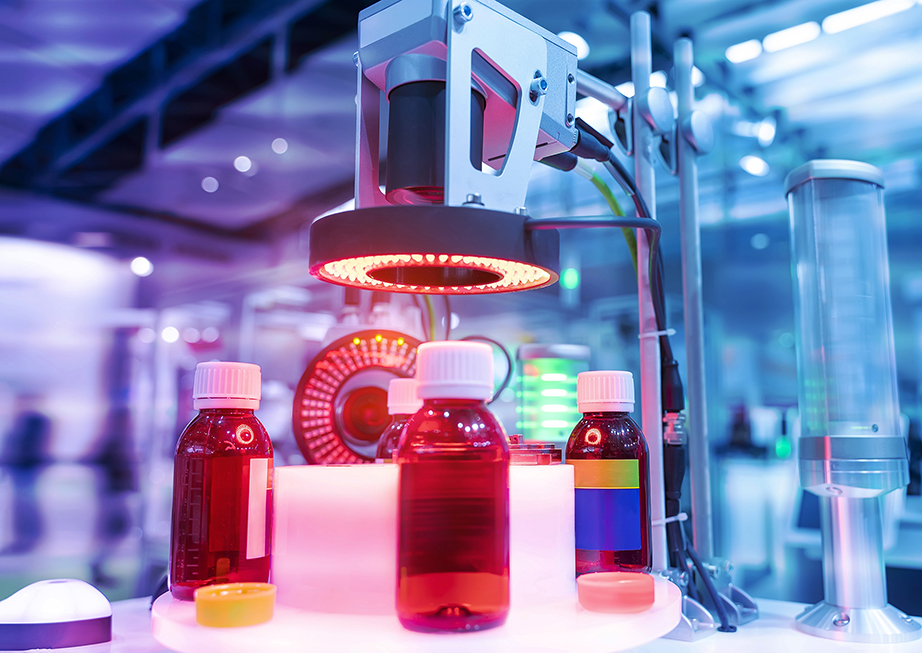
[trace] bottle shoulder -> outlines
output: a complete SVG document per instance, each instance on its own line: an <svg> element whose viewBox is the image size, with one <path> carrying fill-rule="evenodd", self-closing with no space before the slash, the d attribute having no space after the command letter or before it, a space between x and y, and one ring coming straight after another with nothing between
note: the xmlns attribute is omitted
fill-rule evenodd
<svg viewBox="0 0 922 653"><path fill-rule="evenodd" d="M504 429L497 419L483 404L467 405L452 405L448 404L432 405L427 404L406 421L406 432L403 443L408 450L418 450L440 445L463 446L474 448L499 448L508 453L508 442Z"/></svg>
<svg viewBox="0 0 922 653"><path fill-rule="evenodd" d="M626 412L608 415L590 414L584 415L574 428L568 440L565 457L573 459L645 459L648 454L648 446L639 426Z"/></svg>
<svg viewBox="0 0 922 653"><path fill-rule="evenodd" d="M190 456L222 456L271 457L273 453L271 440L265 428L256 416L250 411L231 411L211 410L201 412L187 425L179 439L176 454Z"/></svg>

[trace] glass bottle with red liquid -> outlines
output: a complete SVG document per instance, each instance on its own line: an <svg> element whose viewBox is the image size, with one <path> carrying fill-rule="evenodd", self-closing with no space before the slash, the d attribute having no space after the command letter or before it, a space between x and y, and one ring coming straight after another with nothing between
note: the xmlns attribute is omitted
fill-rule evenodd
<svg viewBox="0 0 922 653"><path fill-rule="evenodd" d="M422 632L450 631L461 632L491 628L504 624L509 607L509 452L504 429L484 405L493 388L493 353L488 345L470 342L441 341L424 343L418 348L417 367L418 394L424 405L408 422L395 457L399 469L397 613L403 627Z"/></svg>
<svg viewBox="0 0 922 653"><path fill-rule="evenodd" d="M593 572L618 571L647 572L652 566L648 448L641 429L630 416L634 406L633 378L630 372L620 371L581 372L577 378L577 404L583 417L574 428L567 443L566 462L574 466L575 482L575 511L576 575Z"/></svg>
<svg viewBox="0 0 922 653"><path fill-rule="evenodd" d="M254 413L260 401L260 370L257 365L228 362L198 363L194 377L193 404L200 412L185 429L178 443L175 457L170 566L170 590L175 599L192 600L197 587L220 583L245 582L267 582L269 578L271 541L273 450L268 434Z"/></svg>
<svg viewBox="0 0 922 653"><path fill-rule="evenodd" d="M401 436L410 417L422 407L422 402L417 395L417 382L415 378L396 378L390 380L388 386L387 401L388 413L392 416L392 420L380 437L376 453L376 463L393 463L393 452L397 447Z"/></svg>

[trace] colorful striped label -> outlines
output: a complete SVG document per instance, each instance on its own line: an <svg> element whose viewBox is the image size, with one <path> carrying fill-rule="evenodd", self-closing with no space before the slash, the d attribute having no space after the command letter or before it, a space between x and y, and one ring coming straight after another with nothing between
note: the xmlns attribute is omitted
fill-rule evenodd
<svg viewBox="0 0 922 653"><path fill-rule="evenodd" d="M576 548L581 549L611 551L636 550L641 548L640 476L638 460L571 460L566 461L574 467L575 481L575 524Z"/></svg>

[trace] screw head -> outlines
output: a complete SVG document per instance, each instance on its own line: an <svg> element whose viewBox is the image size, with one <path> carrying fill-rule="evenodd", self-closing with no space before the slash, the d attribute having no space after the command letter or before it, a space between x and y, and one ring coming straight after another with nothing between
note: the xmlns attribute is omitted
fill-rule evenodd
<svg viewBox="0 0 922 653"><path fill-rule="evenodd" d="M571 72L569 75L568 73L567 79L568 83L573 83L575 80L575 78L573 74Z"/></svg>
<svg viewBox="0 0 922 653"><path fill-rule="evenodd" d="M534 78L530 86L530 96L534 102L538 96L546 95L548 88L547 80L542 76Z"/></svg>
<svg viewBox="0 0 922 653"><path fill-rule="evenodd" d="M483 204L482 200L482 196L478 193L467 193L465 204L477 204L481 205Z"/></svg>
<svg viewBox="0 0 922 653"><path fill-rule="evenodd" d="M468 2L463 2L455 8L453 12L454 18L458 23L462 24L471 21L473 17L473 9Z"/></svg>
<svg viewBox="0 0 922 653"><path fill-rule="evenodd" d="M572 113L568 113L566 117L566 123L568 126L572 124L574 120L574 116Z"/></svg>
<svg viewBox="0 0 922 653"><path fill-rule="evenodd" d="M842 613L833 621L833 625L840 627L844 627L850 623L850 618L848 614Z"/></svg>
<svg viewBox="0 0 922 653"><path fill-rule="evenodd" d="M513 212L517 215L523 216L527 216L528 212L526 207L516 207Z"/></svg>

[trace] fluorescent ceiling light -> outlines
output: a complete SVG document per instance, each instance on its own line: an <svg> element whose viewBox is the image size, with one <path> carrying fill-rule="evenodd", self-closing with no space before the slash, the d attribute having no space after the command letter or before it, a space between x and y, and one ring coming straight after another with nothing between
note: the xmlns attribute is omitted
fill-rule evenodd
<svg viewBox="0 0 922 653"><path fill-rule="evenodd" d="M754 176L763 177L769 173L770 169L769 164L763 159L757 156L752 155L748 155L741 158L739 162L740 166L748 173Z"/></svg>
<svg viewBox="0 0 922 653"><path fill-rule="evenodd" d="M763 49L767 52L775 52L812 41L820 35L821 31L820 25L814 21L811 21L767 35L762 42Z"/></svg>
<svg viewBox="0 0 922 653"><path fill-rule="evenodd" d="M557 34L557 36L574 46L577 51L577 56L578 60L583 60L590 54L590 47L586 40L581 35L568 31L564 31Z"/></svg>
<svg viewBox="0 0 922 653"><path fill-rule="evenodd" d="M754 59L762 53L763 48L762 43L758 40L754 39L740 43L728 47L725 53L726 58L732 63L740 63Z"/></svg>
<svg viewBox="0 0 922 653"><path fill-rule="evenodd" d="M235 169L241 172L246 172L250 170L252 166L252 161L246 156L241 155L235 158L234 163Z"/></svg>
<svg viewBox="0 0 922 653"><path fill-rule="evenodd" d="M161 337L165 342L169 343L173 343L178 341L180 335L178 329L172 326L168 326L161 331Z"/></svg>
<svg viewBox="0 0 922 653"><path fill-rule="evenodd" d="M147 258L140 256L133 259L130 264L130 268L131 272L140 277L146 277L153 273L153 265Z"/></svg>
<svg viewBox="0 0 922 653"><path fill-rule="evenodd" d="M826 33L833 34L895 14L911 8L914 4L914 0L880 0L828 16L822 23L822 28Z"/></svg>
<svg viewBox="0 0 922 653"><path fill-rule="evenodd" d="M772 143L776 134L776 122L773 117L769 116L760 123L759 122L756 134L760 145L766 147Z"/></svg>

